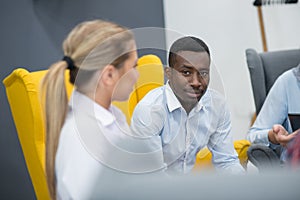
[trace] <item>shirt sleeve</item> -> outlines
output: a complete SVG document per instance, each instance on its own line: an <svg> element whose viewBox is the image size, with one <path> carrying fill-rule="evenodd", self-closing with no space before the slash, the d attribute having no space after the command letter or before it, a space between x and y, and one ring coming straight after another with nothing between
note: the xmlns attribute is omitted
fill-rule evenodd
<svg viewBox="0 0 300 200"><path fill-rule="evenodd" d="M161 160L163 160L163 153L162 142L160 134L163 128L165 119L163 110L161 106L151 105L146 103L140 102L135 108L131 121L131 126L130 124L131 132L134 137L138 138L143 141L144 147L146 149L150 152L155 152L156 157L161 157ZM164 166L166 169L166 165L164 162Z"/></svg>
<svg viewBox="0 0 300 200"><path fill-rule="evenodd" d="M213 157L212 156L212 161L217 171L222 172L228 172L234 174L238 174L243 173L245 172L244 168L240 165L239 159L236 152L234 148L232 135L231 134L231 126L230 115L229 110L225 104L222 108L226 108L221 113L217 127L215 132L211 135L207 146L212 153Z"/></svg>
<svg viewBox="0 0 300 200"><path fill-rule="evenodd" d="M286 96L284 79L281 77L279 77L271 89L263 105L261 110L258 115L255 122L248 132L247 135L247 139L252 143L258 143L265 144L266 146L270 145L268 138L268 131L272 128L274 124L283 124L286 119L287 115L287 101Z"/></svg>
<svg viewBox="0 0 300 200"><path fill-rule="evenodd" d="M146 137L159 136L164 126L165 120L166 119L163 106L157 105L153 105L141 102L135 107L131 121L131 128L132 132L135 136Z"/></svg>

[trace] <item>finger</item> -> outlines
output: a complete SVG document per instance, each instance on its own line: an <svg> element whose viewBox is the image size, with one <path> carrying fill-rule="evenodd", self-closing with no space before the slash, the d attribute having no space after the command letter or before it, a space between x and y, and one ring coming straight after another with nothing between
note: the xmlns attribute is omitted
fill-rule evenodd
<svg viewBox="0 0 300 200"><path fill-rule="evenodd" d="M297 130L290 134L290 135L294 135L295 136L299 134L300 133L300 129Z"/></svg>
<svg viewBox="0 0 300 200"><path fill-rule="evenodd" d="M285 135L281 134L283 135L278 135L277 137L277 141L281 144L285 144L289 142L289 141L295 137L295 134Z"/></svg>
<svg viewBox="0 0 300 200"><path fill-rule="evenodd" d="M299 132L297 131L294 132L286 136L285 138L289 141L295 137Z"/></svg>
<svg viewBox="0 0 300 200"><path fill-rule="evenodd" d="M279 129L278 125L273 125L272 129L274 133L276 133L280 130Z"/></svg>
<svg viewBox="0 0 300 200"><path fill-rule="evenodd" d="M284 127L282 125L276 124L274 125L273 126L273 132L276 133L280 132L281 131L286 131Z"/></svg>

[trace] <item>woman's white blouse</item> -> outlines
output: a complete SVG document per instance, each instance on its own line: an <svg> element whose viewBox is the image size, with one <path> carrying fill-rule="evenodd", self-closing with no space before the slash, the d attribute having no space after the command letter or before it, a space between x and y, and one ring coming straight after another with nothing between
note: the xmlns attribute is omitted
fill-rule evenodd
<svg viewBox="0 0 300 200"><path fill-rule="evenodd" d="M57 197L60 199L83 199L100 198L99 194L107 194L109 189L113 188L114 183L114 179L121 179L127 176L131 176L134 174L147 174L163 170L165 166L163 162L163 155L161 149L152 149L158 144L152 144L162 141L149 140L145 138L135 138L132 136L124 115L120 110L112 105L108 110L95 103L93 100L75 90L72 95L69 104L69 110L63 127L60 136L56 159L55 169L57 186Z"/></svg>

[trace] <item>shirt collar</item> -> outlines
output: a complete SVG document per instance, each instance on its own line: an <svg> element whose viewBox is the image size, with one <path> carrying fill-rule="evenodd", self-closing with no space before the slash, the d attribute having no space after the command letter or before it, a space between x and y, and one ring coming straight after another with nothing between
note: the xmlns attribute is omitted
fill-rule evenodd
<svg viewBox="0 0 300 200"><path fill-rule="evenodd" d="M91 99L85 95L81 93L76 90L74 90L72 94L69 102L69 106L74 110L78 110L89 114L93 117L94 117L101 122L100 123L104 126L108 126L114 122L115 118L112 113L113 113L111 105L108 110L104 108Z"/></svg>
<svg viewBox="0 0 300 200"><path fill-rule="evenodd" d="M169 84L169 80L166 84L166 90L165 88L166 98L167 106L169 110L169 112L171 112L183 106L181 104L178 100L171 88Z"/></svg>
<svg viewBox="0 0 300 200"><path fill-rule="evenodd" d="M175 95L169 84L169 81L168 81L165 86L166 90L165 88L166 98L167 106L169 110L169 112L172 112L177 109L180 108L184 109L179 101ZM204 106L203 103L203 99L205 95L204 95L192 110L195 110L195 112L199 112Z"/></svg>
<svg viewBox="0 0 300 200"><path fill-rule="evenodd" d="M205 93L201 98L200 100L194 108L195 110L195 112L199 112L202 108L206 108L205 107L202 101L205 95Z"/></svg>

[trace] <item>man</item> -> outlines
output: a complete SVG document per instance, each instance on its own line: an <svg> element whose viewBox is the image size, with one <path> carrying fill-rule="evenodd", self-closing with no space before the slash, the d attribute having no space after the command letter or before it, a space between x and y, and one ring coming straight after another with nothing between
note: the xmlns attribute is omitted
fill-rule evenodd
<svg viewBox="0 0 300 200"><path fill-rule="evenodd" d="M131 126L133 132L136 136L148 138L152 137L153 141L153 145L156 145L158 151L162 150L168 172L182 173L186 173L190 172L194 165L197 152L204 147L207 146L213 155L213 163L217 170L225 170L234 173L244 172L233 146L232 137L230 133L231 127L230 116L229 111L222 96L214 90L208 89L210 65L210 54L209 49L203 41L195 37L182 37L174 42L170 49L169 58L169 67L166 67L165 71L169 81L163 86L155 89L149 92L139 103L136 107L132 117Z"/></svg>

